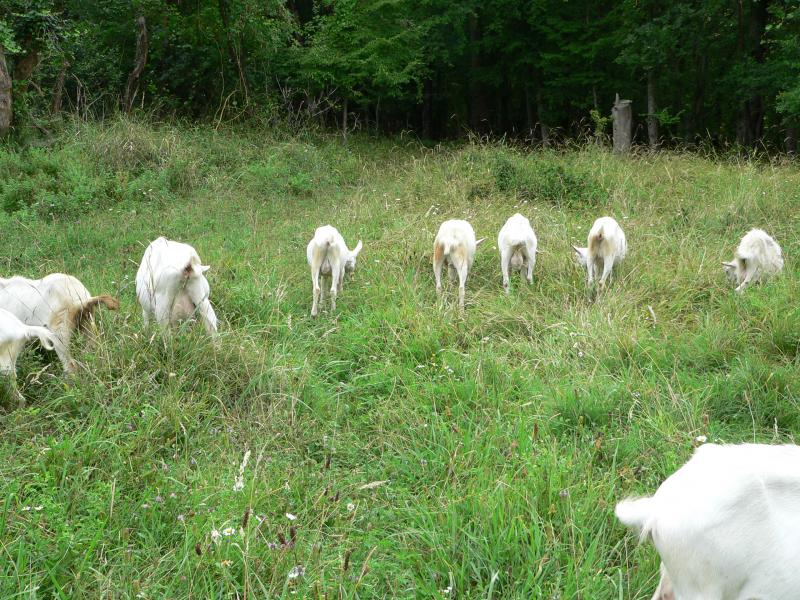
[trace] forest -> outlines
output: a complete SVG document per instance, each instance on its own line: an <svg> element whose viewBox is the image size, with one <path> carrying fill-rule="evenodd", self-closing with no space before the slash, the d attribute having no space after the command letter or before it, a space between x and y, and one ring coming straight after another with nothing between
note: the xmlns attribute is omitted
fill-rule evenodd
<svg viewBox="0 0 800 600"><path fill-rule="evenodd" d="M146 111L157 115L220 123L255 117L294 124L385 133L411 132L425 140L460 138L472 134L514 138L545 145L571 139L591 139L608 134L611 106L616 94L633 101L636 143L653 147L706 145L789 152L795 151L800 110L800 4L790 0L619 0L462 0L92 0L5 0L0 7L0 134L49 131L49 122L63 112L98 118L117 111Z"/></svg>

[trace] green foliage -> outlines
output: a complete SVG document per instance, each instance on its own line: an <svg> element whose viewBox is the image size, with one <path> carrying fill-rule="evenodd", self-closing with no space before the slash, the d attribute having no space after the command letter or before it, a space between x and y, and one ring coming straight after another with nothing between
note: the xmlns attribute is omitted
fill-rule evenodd
<svg viewBox="0 0 800 600"><path fill-rule="evenodd" d="M44 210L0 212L2 272L34 276L56 271L76 274L93 293L120 297L120 312L98 311L100 338L76 342L80 371L67 381L53 355L32 346L19 357L18 380L28 406L0 402L0 548L0 596L196 598L259 597L650 598L658 576L658 554L615 521L612 506L627 495L649 493L690 456L697 435L724 442L792 442L800 433L798 267L791 259L777 279L736 296L719 266L749 226L766 226L790 257L797 254L800 176L790 164L710 160L672 152L620 158L596 146L568 152L518 152L495 143L424 147L401 139L280 135L277 131L158 125L120 118L104 124L70 123L47 149L3 149L0 155L4 203L11 188L36 208L40 189L78 209L53 218ZM160 234L191 242L205 262L222 330L214 341L191 323L166 336L143 330L132 281L145 244ZM311 291L304 249L316 226L330 221L350 243L365 241L356 272L345 281L336 313L309 318ZM467 216L485 242L479 249L468 281L466 316L458 318L452 285L440 303L433 288L429 253L438 222ZM627 232L631 250L604 294L591 295L567 244L581 242L600 211L615 215ZM532 286L513 278L509 297L503 293L493 238L507 217L519 210L530 218L540 241Z"/></svg>
<svg viewBox="0 0 800 600"><path fill-rule="evenodd" d="M517 198L534 202L545 202L559 208L585 208L604 204L608 198L608 193L591 173L579 168L561 164L556 160L521 157L512 153L501 154L495 158L493 169L496 188L501 192L514 194Z"/></svg>

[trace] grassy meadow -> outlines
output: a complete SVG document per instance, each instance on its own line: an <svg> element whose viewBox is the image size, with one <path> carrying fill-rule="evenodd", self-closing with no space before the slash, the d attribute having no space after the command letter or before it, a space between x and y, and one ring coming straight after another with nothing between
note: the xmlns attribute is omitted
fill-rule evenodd
<svg viewBox="0 0 800 600"><path fill-rule="evenodd" d="M778 160L758 162L675 153L619 158L597 147L527 152L500 145L475 143L427 148L412 140L332 137L116 121L101 125L69 124L51 146L0 150L0 274L36 277L59 270L78 276L92 292L119 296L121 311L98 313L103 338L91 348L75 347L80 373L66 381L55 355L30 347L19 359L18 376L26 407L5 398L0 408L0 598L442 598L647 599L657 584L658 556L615 521L613 504L627 495L649 493L691 455L697 435L724 442L791 442L800 430L800 312L797 289L800 242L800 170ZM143 328L132 281L146 244L160 235L194 244L205 264L222 333L212 342L197 325L183 327L170 337ZM335 313L310 318L311 286L304 250L316 226L336 224L350 246L365 242L355 274L347 279ZM467 218L484 242L467 283L467 313L460 319L454 286L437 302L431 267L432 240L442 219ZM776 236L788 260L782 277L737 297L721 271L742 235L756 225ZM568 244L583 244L593 219L613 214L628 234L629 255L603 294L591 293ZM516 274L508 297L502 291L496 236L505 219L518 210L532 219L540 250L530 288Z"/></svg>

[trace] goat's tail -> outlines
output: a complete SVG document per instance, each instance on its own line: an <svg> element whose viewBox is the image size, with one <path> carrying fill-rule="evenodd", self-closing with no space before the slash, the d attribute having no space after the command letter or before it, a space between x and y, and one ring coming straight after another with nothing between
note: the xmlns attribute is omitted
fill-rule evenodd
<svg viewBox="0 0 800 600"><path fill-rule="evenodd" d="M43 347L48 350L53 350L57 339L54 333L45 327L37 326L28 326L27 333L27 339L31 340L35 338L38 338Z"/></svg>
<svg viewBox="0 0 800 600"><path fill-rule="evenodd" d="M620 502L616 505L615 512L618 519L626 526L639 532L641 541L648 538L653 527L656 515L656 507L654 499L650 497L635 499L628 499Z"/></svg>
<svg viewBox="0 0 800 600"><path fill-rule="evenodd" d="M591 233L588 240L588 249L594 252L604 239L604 231L602 226L596 231Z"/></svg>
<svg viewBox="0 0 800 600"><path fill-rule="evenodd" d="M69 317L69 321L75 329L84 330L88 319L90 319L97 307L102 304L109 310L118 310L120 306L119 300L113 296L107 295L100 295L90 298L81 304L74 307L70 310Z"/></svg>

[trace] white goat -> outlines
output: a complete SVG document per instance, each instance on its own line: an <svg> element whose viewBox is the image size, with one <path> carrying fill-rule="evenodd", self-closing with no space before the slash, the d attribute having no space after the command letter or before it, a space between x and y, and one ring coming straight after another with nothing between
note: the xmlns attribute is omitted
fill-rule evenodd
<svg viewBox="0 0 800 600"><path fill-rule="evenodd" d="M792 445L776 446L756 444L726 445L707 444L700 447L686 464L664 481L652 497L619 502L615 513L622 523L640 532L642 540L651 538L661 558L661 580L652 600L736 600L797 598L800 587L800 447Z"/></svg>
<svg viewBox="0 0 800 600"><path fill-rule="evenodd" d="M751 283L766 280L769 276L780 272L784 265L781 249L777 242L762 229L751 229L742 239L737 249L733 261L722 263L730 282L737 284L736 292L741 293Z"/></svg>
<svg viewBox="0 0 800 600"><path fill-rule="evenodd" d="M577 262L582 266L586 267L588 272L588 285L592 285L596 277L600 275L599 285L604 287L614 265L621 261L627 253L627 244L624 232L616 221L610 217L601 217L595 221L589 233L587 241L587 247L579 247L573 246ZM602 266L602 275L599 274Z"/></svg>
<svg viewBox="0 0 800 600"><path fill-rule="evenodd" d="M199 315L208 333L214 335L217 330L217 317L209 299L210 287L204 273L211 267L202 265L199 255L192 246L160 237L147 246L136 276L136 294L142 308L144 325L148 326L152 318L160 327L166 328Z"/></svg>
<svg viewBox="0 0 800 600"><path fill-rule="evenodd" d="M498 247L500 254L503 285L507 295L509 291L509 270L519 270L524 279L531 284L533 275L533 269L536 261L537 239L528 219L521 214L517 213L508 219L500 231L498 237Z"/></svg>
<svg viewBox="0 0 800 600"><path fill-rule="evenodd" d="M465 297L465 286L468 273L473 263L476 248L485 238L476 241L474 230L466 220L449 220L442 223L435 238L433 253L433 265L437 294L441 295L442 291L441 276L444 265L447 264L450 281L454 281L457 276L459 283L459 310L463 312Z"/></svg>
<svg viewBox="0 0 800 600"><path fill-rule="evenodd" d="M16 385L16 361L25 344L36 337L46 349L53 350L57 341L55 335L45 327L26 325L12 313L0 307L0 374L9 377L12 391L19 401L20 405L24 405L24 400Z"/></svg>
<svg viewBox="0 0 800 600"><path fill-rule="evenodd" d="M94 335L95 331L93 311L101 303L111 310L119 309L119 300L107 295L92 296L85 286L76 278L65 274L55 273L38 280L32 280L17 276L6 279L0 278L0 307L9 311L25 324L33 326L47 326L55 335L53 345L66 373L74 372L76 366L70 354L69 347L72 335L77 329Z"/></svg>
<svg viewBox="0 0 800 600"><path fill-rule="evenodd" d="M352 251L348 249L343 238L336 228L327 224L316 229L314 236L307 246L307 260L311 270L313 302L312 303L311 316L318 316L319 302L322 291L320 285L320 276L331 278L330 292L331 302L331 312L335 311L337 295L342 289L345 272L351 273L355 270L357 257L363 247L361 239Z"/></svg>

